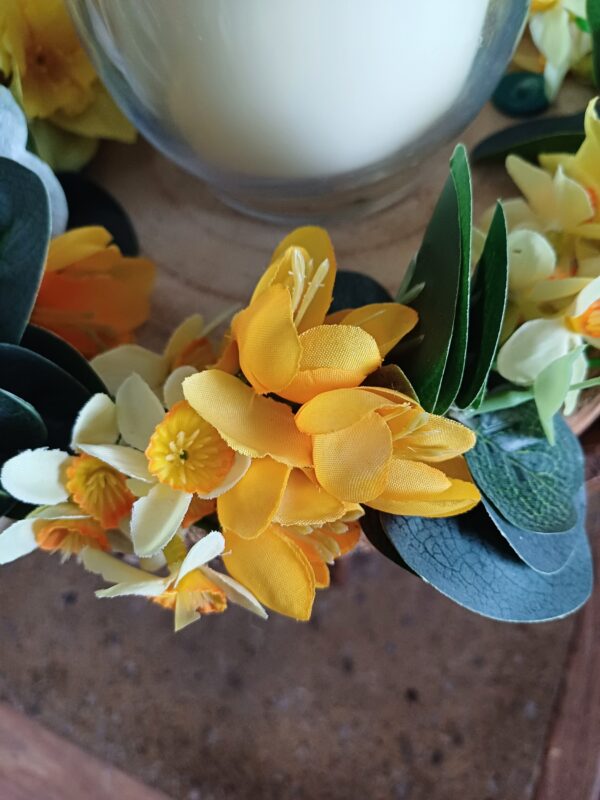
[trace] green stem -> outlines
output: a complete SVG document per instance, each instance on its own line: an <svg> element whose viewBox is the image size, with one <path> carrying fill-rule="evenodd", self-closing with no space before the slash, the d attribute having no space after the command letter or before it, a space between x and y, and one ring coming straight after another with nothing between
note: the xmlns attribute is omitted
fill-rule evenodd
<svg viewBox="0 0 600 800"><path fill-rule="evenodd" d="M600 386L600 377L596 377L570 386L570 391L577 390L583 390L595 387Z"/></svg>

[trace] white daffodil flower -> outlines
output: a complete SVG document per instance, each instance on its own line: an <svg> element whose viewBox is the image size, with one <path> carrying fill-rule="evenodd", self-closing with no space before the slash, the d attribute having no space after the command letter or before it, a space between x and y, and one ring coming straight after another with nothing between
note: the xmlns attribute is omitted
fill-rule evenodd
<svg viewBox="0 0 600 800"><path fill-rule="evenodd" d="M568 71L592 51L592 37L575 23L575 17L586 19L586 0L533 0L529 28L533 42L545 59L544 74L546 96L550 101L554 100Z"/></svg>
<svg viewBox="0 0 600 800"><path fill-rule="evenodd" d="M40 158L27 150L28 130L26 117L10 91L5 87L0 85L0 156L5 157L19 163L36 174L42 181L48 195L51 214L51 234L54 238L65 231L68 219L68 210L66 198L60 183L49 166Z"/></svg>
<svg viewBox="0 0 600 800"><path fill-rule="evenodd" d="M249 457L231 452L229 467L218 484L208 492L181 491L158 479L150 470L145 451L156 428L166 419L165 410L150 387L136 374L131 374L118 389L115 402L105 395L94 395L82 409L74 426L72 448L77 453L84 454L107 466L112 476L119 474L127 477L126 488L137 498L131 507L131 516L120 529L128 531L136 554L141 557L153 556L166 546L180 528L195 494L202 499L213 499L232 488L246 473L250 465ZM0 480L6 491L21 502L53 504L67 502L70 498L65 469L71 457L66 451L40 449L26 451L8 460L0 472ZM185 467L188 456L183 443L173 441L173 453L165 456L166 465L176 470ZM208 425L193 412L192 425ZM192 470L195 466L193 458L187 463ZM189 438L194 439L194 431L190 431ZM213 437L222 443L215 431Z"/></svg>
<svg viewBox="0 0 600 800"><path fill-rule="evenodd" d="M168 575L162 577L132 566L113 556L93 549L83 551L81 558L86 570L100 575L114 586L96 592L96 597L111 598L123 596L144 596L163 606L174 610L175 631L178 631L200 618L203 614L224 611L228 600L237 604L266 620L267 615L263 607L247 589L227 575L217 572L206 564L224 552L224 538L219 532L213 531L194 544L183 558L170 564Z"/></svg>

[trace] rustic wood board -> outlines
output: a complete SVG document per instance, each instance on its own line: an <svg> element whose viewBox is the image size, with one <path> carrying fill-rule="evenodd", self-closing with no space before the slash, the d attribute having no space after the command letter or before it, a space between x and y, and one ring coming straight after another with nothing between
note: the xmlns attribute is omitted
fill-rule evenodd
<svg viewBox="0 0 600 800"><path fill-rule="evenodd" d="M314 619L308 626L273 617L266 626L235 609L220 619L205 620L174 638L168 615L138 599L98 602L91 593L99 583L72 563L60 568L56 559L38 553L2 571L0 586L0 698L92 752L181 800L240 798L395 798L405 800L530 800L543 764L552 712L567 696L559 691L574 624L570 619L538 626L505 626L466 613L414 578L376 556L359 555L350 562L348 581L318 597ZM228 211L199 184L142 143L134 147L106 146L92 173L119 198L132 216L145 251L158 262L160 270L152 317L143 333L144 342L161 347L173 326L186 314L200 310L208 319L232 304L244 302L283 231ZM432 159L421 182L402 204L373 218L331 228L341 267L368 271L394 291L419 241L445 175L449 148ZM514 191L499 166L475 171L476 206L479 211ZM470 144L506 122L488 107L464 136ZM585 94L569 93L565 108L581 108ZM0 733L0 750L6 750L7 734Z"/></svg>

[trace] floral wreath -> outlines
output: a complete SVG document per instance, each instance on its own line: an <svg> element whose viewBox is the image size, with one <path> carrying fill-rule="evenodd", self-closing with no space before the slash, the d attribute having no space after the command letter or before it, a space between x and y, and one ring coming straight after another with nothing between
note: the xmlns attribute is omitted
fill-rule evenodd
<svg viewBox="0 0 600 800"><path fill-rule="evenodd" d="M600 118L596 99L587 106L584 134L571 154L544 150L537 165L512 151L505 164L522 196L497 204L473 226L471 175L465 147L459 145L425 235L395 298L368 276L339 270L331 240L324 229L306 226L290 233L276 248L247 306L206 323L197 313L180 323L160 354L133 343L134 330L148 317L155 265L138 255L135 232L115 201L80 174L54 174L32 130L54 128L90 138L104 136L105 125L93 130L103 89L93 74L66 93L70 107L50 106L28 62L16 59L6 33L0 41L0 68L7 79L0 92L0 513L15 520L0 534L1 565L38 550L74 558L110 585L97 591L97 597L142 596L174 612L175 630L235 603L264 618L268 609L298 620L309 620L317 590L330 586L330 564L356 548L363 534L378 551L472 611L500 620L534 622L565 616L583 605L592 590L592 564L585 528L586 506L582 450L564 417L574 412L580 392L600 384L594 348L600 347Z"/></svg>

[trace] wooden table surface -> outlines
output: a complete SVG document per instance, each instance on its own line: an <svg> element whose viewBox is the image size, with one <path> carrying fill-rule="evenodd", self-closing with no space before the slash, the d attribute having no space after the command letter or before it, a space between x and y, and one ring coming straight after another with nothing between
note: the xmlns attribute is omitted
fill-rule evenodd
<svg viewBox="0 0 600 800"><path fill-rule="evenodd" d="M237 798L394 798L414 800L597 800L600 714L600 592L577 618L537 626L503 625L468 614L419 581L372 555L353 558L346 584L319 595L314 619L308 626L273 618L265 625L237 611L202 622L174 638L167 615L138 599L98 602L91 595L98 582L71 563L61 568L57 560L36 554L2 571L0 586L0 701L0 764L0 800L136 799L159 797L123 775L115 766L178 800ZM106 145L91 172L123 203L132 217L144 250L160 267L152 318L141 335L146 344L161 347L173 326L186 314L199 311L209 318L247 299L283 230L241 216L225 208L199 183L141 142L133 147ZM372 218L330 228L341 268L366 270L393 291L418 245L446 173L450 147L430 160L421 182L402 204ZM474 170L476 212L514 191L500 166ZM508 122L487 107L462 138L469 145ZM599 439L597 428L587 435L590 485L597 500ZM587 93L573 88L560 99L564 110L583 108ZM590 534L598 533L598 502L591 502Z"/></svg>

